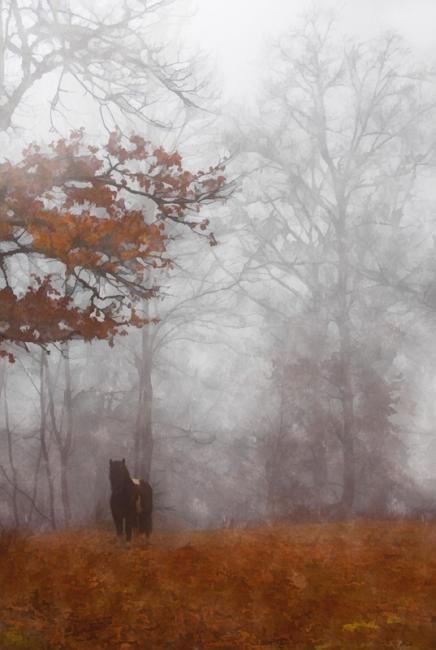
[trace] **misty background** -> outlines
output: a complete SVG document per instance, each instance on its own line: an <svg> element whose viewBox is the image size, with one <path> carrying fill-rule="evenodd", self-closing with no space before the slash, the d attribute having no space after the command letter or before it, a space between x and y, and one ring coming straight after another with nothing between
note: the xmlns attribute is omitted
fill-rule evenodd
<svg viewBox="0 0 436 650"><path fill-rule="evenodd" d="M115 344L73 342L61 348L17 350L15 363L0 362L0 524L51 528L73 525L104 525L109 516L108 458L125 458L132 474L149 479L156 493L157 525L163 528L249 525L254 522L356 515L433 515L436 495L435 377L436 269L435 236L436 101L433 2L383 0L310 3L279 0L157 1L87 2L1 0L0 137L3 158L15 160L29 141L45 144L82 126L97 143L116 127L181 152L191 167L226 161L226 178L235 185L230 200L206 208L217 247L191 232L175 232L169 251L174 267L155 273L161 295L141 305L145 315L159 321L118 339ZM16 267L17 283L25 283L29 269ZM98 38L89 41L89 29L98 29Z"/></svg>

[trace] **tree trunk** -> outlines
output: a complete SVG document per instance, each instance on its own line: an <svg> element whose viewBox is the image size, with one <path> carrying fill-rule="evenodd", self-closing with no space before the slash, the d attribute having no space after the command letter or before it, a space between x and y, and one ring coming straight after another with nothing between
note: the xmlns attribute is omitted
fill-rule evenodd
<svg viewBox="0 0 436 650"><path fill-rule="evenodd" d="M7 396L7 379L6 370L4 370L0 384L0 396L3 391L4 405L4 421L7 440L8 458L11 475L11 486L12 490L11 501L13 517L15 526L19 528L20 520L18 502L18 476L15 464L12 436L9 419L9 412Z"/></svg>
<svg viewBox="0 0 436 650"><path fill-rule="evenodd" d="M134 436L134 469L136 476L148 481L150 480L154 438L153 437L152 414L153 405L152 366L152 351L150 337L148 328L146 325L141 332L142 340L141 356L138 365L139 382L138 385L138 405Z"/></svg>
<svg viewBox="0 0 436 650"><path fill-rule="evenodd" d="M288 504L286 499L284 499L280 489L281 480L283 475L287 470L283 463L282 455L283 443L286 434L285 428L287 397L285 383L285 364L282 362L279 383L279 394L278 415L276 427L276 431L265 440L266 445L263 451L265 455L264 464L264 473L266 485L266 507L268 516L273 520L280 516L287 514L286 508Z"/></svg>
<svg viewBox="0 0 436 650"><path fill-rule="evenodd" d="M342 415L342 430L339 437L342 445L343 461L343 486L342 495L340 503L342 509L347 513L351 511L354 504L355 492L355 465L354 442L355 429L354 406L354 400L351 373L351 341L350 337L349 324L345 320L338 323L340 356L340 371L341 373L340 384Z"/></svg>
<svg viewBox="0 0 436 650"><path fill-rule="evenodd" d="M65 527L66 525L68 527L71 521L71 509L69 492L68 477L68 455L64 451L60 451L60 459L61 463L60 470L61 492L61 497L63 509Z"/></svg>
<svg viewBox="0 0 436 650"><path fill-rule="evenodd" d="M65 525L69 526L71 519L71 506L69 490L68 475L68 462L72 451L73 435L72 391L71 384L71 371L69 353L69 344L67 342L63 344L65 388L64 395L64 410L66 425L65 435L60 448L61 474L61 493L64 515Z"/></svg>
<svg viewBox="0 0 436 650"><path fill-rule="evenodd" d="M354 445L355 426L354 407L354 397L352 379L352 350L349 296L351 292L350 287L350 278L352 274L350 267L349 252L349 233L347 229L347 204L344 194L344 181L337 175L336 171L332 171L332 177L337 203L337 220L335 224L337 243L338 266L337 270L338 312L336 322L338 331L339 357L339 380L338 384L342 413L342 429L340 437L343 455L343 487L340 508L348 514L353 508L355 494L355 468Z"/></svg>
<svg viewBox="0 0 436 650"><path fill-rule="evenodd" d="M347 513L351 512L354 504L355 492L355 468L354 445L353 437L350 434L343 442L342 448L343 454L343 489L340 504L342 509Z"/></svg>
<svg viewBox="0 0 436 650"><path fill-rule="evenodd" d="M69 347L68 343L62 343L62 358L59 363L63 363L64 369L64 379L65 383L63 403L63 416L58 423L55 408L55 395L53 382L50 374L48 365L45 359L46 373L46 381L48 396L48 407L51 423L51 427L54 437L59 455L60 463L60 489L64 523L67 527L71 521L71 507L68 478L68 465L72 449L73 437L72 391L71 386L71 373L69 355ZM63 433L63 419L65 419L65 433Z"/></svg>
<svg viewBox="0 0 436 650"><path fill-rule="evenodd" d="M27 516L27 525L31 526L33 515L36 510L36 501L38 494L39 480L40 474L40 470L42 458L42 451L40 446L37 460L34 471L33 486L30 509Z"/></svg>
<svg viewBox="0 0 436 650"><path fill-rule="evenodd" d="M45 390L46 379L44 370L48 371L47 362L44 350L41 350L40 357L40 442L42 458L47 480L49 503L49 517L53 530L57 527L56 523L54 489L53 477L52 477L50 461L47 438L47 426Z"/></svg>
<svg viewBox="0 0 436 650"><path fill-rule="evenodd" d="M316 432L316 436L312 445L311 448L313 459L312 471L313 483L315 487L318 499L317 505L321 505L323 496L325 492L328 479L328 474L327 453L324 435L320 427Z"/></svg>

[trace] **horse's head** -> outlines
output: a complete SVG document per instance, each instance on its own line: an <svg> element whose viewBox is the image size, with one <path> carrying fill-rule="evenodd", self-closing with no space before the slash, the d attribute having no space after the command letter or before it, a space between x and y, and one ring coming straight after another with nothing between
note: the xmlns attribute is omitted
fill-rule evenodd
<svg viewBox="0 0 436 650"><path fill-rule="evenodd" d="M124 458L120 461L110 459L109 466L109 475L112 491L115 493L121 491L125 486L127 481L130 480L130 476Z"/></svg>

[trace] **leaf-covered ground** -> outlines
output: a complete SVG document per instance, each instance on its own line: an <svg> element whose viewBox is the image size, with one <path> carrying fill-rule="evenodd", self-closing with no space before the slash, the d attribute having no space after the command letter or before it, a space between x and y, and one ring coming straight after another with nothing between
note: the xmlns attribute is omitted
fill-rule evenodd
<svg viewBox="0 0 436 650"><path fill-rule="evenodd" d="M155 535L149 547L135 541L130 549L116 545L110 533L82 531L27 537L4 534L0 549L0 650L18 649L143 650L166 648L170 650L276 648L325 650L362 648L432 650L436 649L436 523L358 521L346 523L291 525L285 527Z"/></svg>

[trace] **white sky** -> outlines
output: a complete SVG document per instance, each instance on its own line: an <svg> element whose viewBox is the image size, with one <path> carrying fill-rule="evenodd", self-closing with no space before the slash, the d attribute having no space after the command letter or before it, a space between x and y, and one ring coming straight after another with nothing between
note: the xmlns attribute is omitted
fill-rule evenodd
<svg viewBox="0 0 436 650"><path fill-rule="evenodd" d="M413 47L436 60L436 0L320 0L313 2L309 0L196 0L197 12L193 19L191 28L194 40L217 61L218 72L226 94L239 97L249 94L251 82L257 78L256 71L264 38L280 33L288 27L296 27L299 15L308 11L314 6L322 8L335 7L345 32L350 35L355 34L361 38L371 37L386 30L395 30L402 34Z"/></svg>

